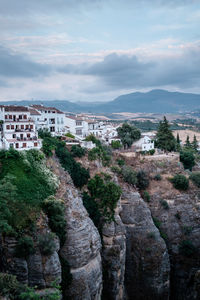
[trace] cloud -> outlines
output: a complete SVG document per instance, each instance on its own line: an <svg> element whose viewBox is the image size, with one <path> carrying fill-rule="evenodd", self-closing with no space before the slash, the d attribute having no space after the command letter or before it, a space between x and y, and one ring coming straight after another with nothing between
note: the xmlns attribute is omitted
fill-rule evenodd
<svg viewBox="0 0 200 300"><path fill-rule="evenodd" d="M8 49L4 47L0 46L0 76L7 77L32 77L45 76L49 74L52 68L48 65L38 63L30 60L27 56L23 54L19 54L15 53Z"/></svg>
<svg viewBox="0 0 200 300"><path fill-rule="evenodd" d="M115 90L120 89L149 88L154 87L165 86L178 87L182 88L196 86L200 79L200 46L195 45L195 47L184 47L177 53L173 55L164 55L156 57L155 56L149 57L138 57L135 55L121 55L114 53L105 56L102 61L93 63L85 63L77 65L69 64L58 69L58 71L69 74L73 74L89 76L93 76L99 79L99 86L105 89ZM95 89L91 87L91 94ZM86 89L89 93L89 88Z"/></svg>

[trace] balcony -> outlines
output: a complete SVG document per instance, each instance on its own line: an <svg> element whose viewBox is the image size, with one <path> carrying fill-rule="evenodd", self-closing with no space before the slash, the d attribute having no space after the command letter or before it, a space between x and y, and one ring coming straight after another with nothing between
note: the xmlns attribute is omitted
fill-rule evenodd
<svg viewBox="0 0 200 300"><path fill-rule="evenodd" d="M5 123L11 123L16 122L14 123L18 122L22 123L27 122L34 122L34 120L30 118L26 119L18 119L18 118L14 120L12 119L5 119Z"/></svg>

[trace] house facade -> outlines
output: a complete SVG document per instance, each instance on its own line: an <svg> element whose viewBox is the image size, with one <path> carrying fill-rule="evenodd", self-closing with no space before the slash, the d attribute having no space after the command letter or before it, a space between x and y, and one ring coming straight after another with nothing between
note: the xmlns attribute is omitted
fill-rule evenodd
<svg viewBox="0 0 200 300"><path fill-rule="evenodd" d="M64 113L57 109L53 107L46 107L42 105L31 105L30 107L31 115L35 122L36 128L37 130L42 129L46 129L51 132L53 136L57 135L61 135L66 132L65 123L65 113Z"/></svg>
<svg viewBox="0 0 200 300"><path fill-rule="evenodd" d="M39 149L41 148L41 141L38 137L34 121L31 117L29 109L27 107L10 105L11 106L0 106L0 119L1 123L0 138L0 148L7 150L11 148L18 150Z"/></svg>
<svg viewBox="0 0 200 300"><path fill-rule="evenodd" d="M142 134L141 138L137 141L133 143L132 147L136 152L143 151L149 151L154 149L154 140L150 137L148 135Z"/></svg>

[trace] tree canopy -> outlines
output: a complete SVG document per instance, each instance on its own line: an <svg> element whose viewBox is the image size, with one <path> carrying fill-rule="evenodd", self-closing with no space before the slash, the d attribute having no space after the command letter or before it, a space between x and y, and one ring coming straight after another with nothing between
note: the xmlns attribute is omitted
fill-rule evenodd
<svg viewBox="0 0 200 300"><path fill-rule="evenodd" d="M134 126L132 126L127 123L123 123L122 127L117 128L117 131L122 143L125 149L126 148L130 148L132 146L133 142L141 138L141 133L139 129Z"/></svg>
<svg viewBox="0 0 200 300"><path fill-rule="evenodd" d="M174 151L176 146L176 141L174 137L168 121L165 116L164 117L163 121L160 121L156 137L156 141L157 147L163 150L170 151Z"/></svg>

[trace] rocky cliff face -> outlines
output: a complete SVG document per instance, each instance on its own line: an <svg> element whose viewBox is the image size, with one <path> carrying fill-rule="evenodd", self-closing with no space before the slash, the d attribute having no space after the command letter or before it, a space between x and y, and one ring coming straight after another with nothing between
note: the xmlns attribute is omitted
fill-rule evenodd
<svg viewBox="0 0 200 300"><path fill-rule="evenodd" d="M100 250L101 252L101 240L98 231L89 217L82 203L81 197L79 195L77 189L74 188L71 178L60 166L56 158L54 158L49 160L49 166L60 179L60 185L57 192L57 197L64 200L66 209L66 217L67 225L66 230L67 234L65 243L60 251L60 255L67 260L71 268L72 280L70 287L66 289L65 296L71 299L97 300L101 300L102 284L102 268Z"/></svg>
<svg viewBox="0 0 200 300"><path fill-rule="evenodd" d="M199 299L199 277L200 263L199 259L200 239L200 203L197 190L193 189L188 193L179 192L172 197L170 193L163 195L164 200L168 203L168 209L163 208L160 203L160 200L162 196L155 193L152 197L151 212L160 222L160 229L166 234L166 243L169 250L172 269L171 270L171 299L176 300L188 300Z"/></svg>
<svg viewBox="0 0 200 300"><path fill-rule="evenodd" d="M125 286L127 293L127 299L146 299L160 299L165 300L169 299L169 284L170 266L168 252L165 244L153 222L150 211L146 204L137 192L125 189L123 192L122 199L122 210L120 216L126 228L126 256L125 279Z"/></svg>
<svg viewBox="0 0 200 300"><path fill-rule="evenodd" d="M121 210L121 206L119 201L117 209L115 211L115 221L110 223L103 226L102 234L103 238L103 244L102 257L104 274L103 295L103 299L118 300L124 300L124 280L125 268L126 248L126 244L125 227L121 220L119 214Z"/></svg>
<svg viewBox="0 0 200 300"><path fill-rule="evenodd" d="M60 246L57 238L54 240L56 247L55 251L50 255L47 256L43 254L35 241L35 253L25 258L16 257L15 251L17 243L17 240L13 237L6 236L8 237L1 237L0 240L1 264L1 272L7 272L16 276L19 281L32 287L37 286L38 289L42 289L51 288L53 283L54 282L61 283L61 267L58 252ZM33 236L35 240L38 235L49 233L50 231L47 224L47 219L43 216L39 219L40 225L37 231Z"/></svg>

